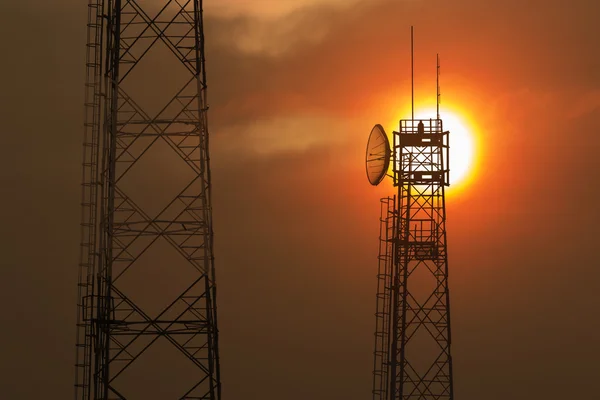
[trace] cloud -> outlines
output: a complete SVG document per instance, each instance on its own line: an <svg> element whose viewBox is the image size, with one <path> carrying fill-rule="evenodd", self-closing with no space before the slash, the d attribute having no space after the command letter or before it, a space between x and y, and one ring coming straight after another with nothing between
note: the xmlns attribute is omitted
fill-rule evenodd
<svg viewBox="0 0 600 400"><path fill-rule="evenodd" d="M330 146L342 143L348 140L349 124L337 119L310 116L306 117L298 116L283 116L265 120L258 120L220 131L213 141L214 149L226 157L249 153L262 157L267 157L275 153L288 152L305 152L313 147Z"/></svg>
<svg viewBox="0 0 600 400"><path fill-rule="evenodd" d="M363 0L261 0L257 1L245 0L223 0L216 2L205 2L204 6L208 15L230 16L248 16L257 17L264 20L284 18L295 11L307 8L322 7L324 6L329 7L343 8L352 6L356 3Z"/></svg>
<svg viewBox="0 0 600 400"><path fill-rule="evenodd" d="M433 2L427 6L423 3L382 2L360 3L355 7L344 9L307 8L294 11L291 18L262 25L256 17L248 16L233 18L213 17L207 21L208 67L212 90L210 96L214 121L219 125L279 115L326 113L342 118L371 111L381 99L396 93L409 93L408 25L416 24L416 69L417 91L423 86L434 92L435 52L442 54L442 88L445 101L464 96L469 91L492 101L505 93L526 88L538 91L594 88L600 80L598 64L600 56L594 51L589 13L583 14L581 4L562 10L559 2L546 3L543 13L533 6L510 2L482 7L471 1L464 1L459 3ZM576 19L585 21L566 30L565 21ZM260 45L249 50L247 42L256 42L254 38L261 38ZM556 31L568 32L568 40ZM293 21L311 21L297 24Z"/></svg>

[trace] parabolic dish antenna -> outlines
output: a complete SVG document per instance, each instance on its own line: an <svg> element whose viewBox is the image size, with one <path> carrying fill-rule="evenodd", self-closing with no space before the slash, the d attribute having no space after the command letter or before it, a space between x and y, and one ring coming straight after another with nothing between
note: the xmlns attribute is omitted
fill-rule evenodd
<svg viewBox="0 0 600 400"><path fill-rule="evenodd" d="M375 186L381 182L385 176L389 167L391 152L389 141L387 136L383 128L379 123L372 128L367 144L366 153L366 167L367 177L370 183Z"/></svg>

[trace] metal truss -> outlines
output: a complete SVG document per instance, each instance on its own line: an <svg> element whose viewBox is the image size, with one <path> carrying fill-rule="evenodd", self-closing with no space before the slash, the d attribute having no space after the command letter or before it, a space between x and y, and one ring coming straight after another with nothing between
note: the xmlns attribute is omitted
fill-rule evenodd
<svg viewBox="0 0 600 400"><path fill-rule="evenodd" d="M398 191L396 196L382 199L382 214L380 222L380 241L374 364L373 399L380 400L411 399L453 399L453 392L448 277L445 218L445 187L448 183L448 132L443 132L441 120L400 120L400 132L394 132L393 151L393 179Z"/></svg>
<svg viewBox="0 0 600 400"><path fill-rule="evenodd" d="M207 122L206 80L201 0L165 0L157 8L157 2L146 0L90 0L88 6L88 28L81 238L81 256L79 269L75 398L79 400L146 398L166 398L162 393L149 393L149 386L174 386L170 392L175 399L221 399L211 201L211 184ZM166 350L179 354L189 379L180 381L159 376L162 381L140 383L133 378L146 375L149 371L175 368L160 362L152 364L145 356L160 345L160 358ZM182 265L185 270L185 285L167 291L169 274ZM169 196L157 177L161 171L180 185ZM148 293L148 273L151 269L153 286L164 283L165 289ZM157 56L180 66L177 71L156 64ZM170 161L168 165L148 161L152 151ZM150 189L140 190L146 180Z"/></svg>

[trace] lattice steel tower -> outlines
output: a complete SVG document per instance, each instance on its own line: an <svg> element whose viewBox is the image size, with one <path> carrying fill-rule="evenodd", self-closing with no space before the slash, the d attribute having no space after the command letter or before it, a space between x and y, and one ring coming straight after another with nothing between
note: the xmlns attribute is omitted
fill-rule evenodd
<svg viewBox="0 0 600 400"><path fill-rule="evenodd" d="M221 398L211 203L211 190L202 9L202 0L89 0L88 11L82 217L77 324L77 345L75 396L76 400L101 399L204 399L217 400Z"/></svg>
<svg viewBox="0 0 600 400"><path fill-rule="evenodd" d="M390 161L394 186L397 190L396 195L381 199L380 238L374 361L373 400L422 399L453 400L452 359L450 349L451 342L446 233L445 187L449 184L449 132L443 130L442 121L439 117L439 87L438 83L438 117L430 119L413 119L400 120L399 132L393 132L392 147L381 125L374 126L369 138L366 157L368 179L373 184L378 184L387 175Z"/></svg>

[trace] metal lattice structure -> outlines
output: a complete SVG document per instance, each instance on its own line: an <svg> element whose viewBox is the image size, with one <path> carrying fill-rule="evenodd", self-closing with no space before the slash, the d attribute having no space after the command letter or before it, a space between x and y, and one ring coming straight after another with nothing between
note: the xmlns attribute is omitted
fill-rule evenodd
<svg viewBox="0 0 600 400"><path fill-rule="evenodd" d="M162 2L146 0L89 0L88 19L81 240L81 260L79 269L75 398L79 400L97 399L164 398L217 400L221 398L212 222L203 25L201 0L166 0Z"/></svg>
<svg viewBox="0 0 600 400"><path fill-rule="evenodd" d="M450 306L448 286L448 266L446 236L445 188L449 182L448 155L448 132L443 132L441 119L417 120L400 120L400 132L394 132L392 151L393 179L398 194L381 200L380 239L374 363L373 400L453 399L453 390L450 323Z"/></svg>

